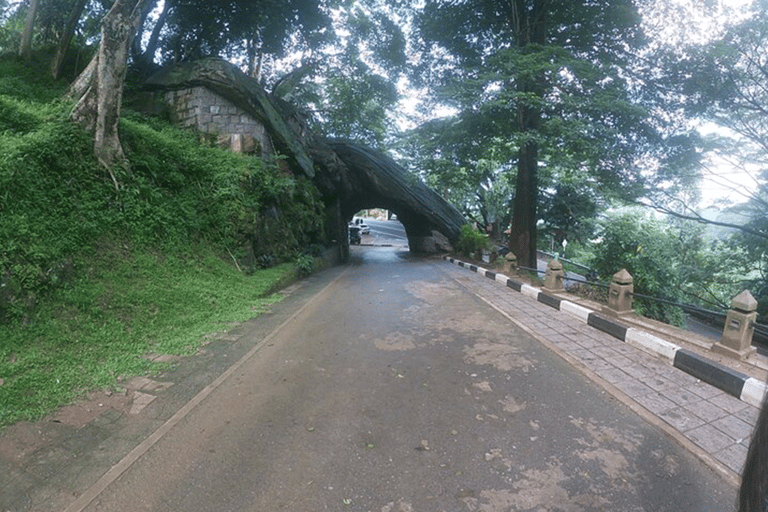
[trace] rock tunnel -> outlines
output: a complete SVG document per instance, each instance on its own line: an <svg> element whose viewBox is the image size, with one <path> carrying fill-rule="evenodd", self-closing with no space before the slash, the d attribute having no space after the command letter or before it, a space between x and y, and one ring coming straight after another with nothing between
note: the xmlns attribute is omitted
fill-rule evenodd
<svg viewBox="0 0 768 512"><path fill-rule="evenodd" d="M465 222L460 213L435 192L406 171L393 160L382 153L358 144L345 141L329 141L330 146L349 170L351 190L340 197L340 215L345 222L362 209L373 207L381 207L393 211L405 228L411 251L421 253L448 251L458 238L461 226Z"/></svg>
<svg viewBox="0 0 768 512"><path fill-rule="evenodd" d="M448 251L459 238L460 228L465 221L462 215L438 194L383 153L354 142L326 138L310 130L306 117L294 106L264 91L260 84L233 65L221 59L212 58L177 65L160 71L145 81L145 89L153 95L161 94L161 100L170 107L170 117L179 124L205 132L217 134L220 144L237 151L261 152L262 157L271 152L287 156L292 172L302 173L312 180L323 196L326 206L327 240L340 242L342 260L348 255L347 223L357 211L378 206L393 211L405 228L411 252L422 253Z"/></svg>

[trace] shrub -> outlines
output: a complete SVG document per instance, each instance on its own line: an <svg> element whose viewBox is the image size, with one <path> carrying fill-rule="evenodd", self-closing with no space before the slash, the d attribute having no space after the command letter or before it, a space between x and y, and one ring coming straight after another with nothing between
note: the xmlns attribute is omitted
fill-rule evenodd
<svg viewBox="0 0 768 512"><path fill-rule="evenodd" d="M684 254L691 251L692 247L682 247L680 238L669 225L648 217L645 212L634 210L613 212L603 222L601 229L601 241L596 246L592 265L603 280L610 280L612 275L624 268L633 276L634 292L675 302L683 300L682 288L681 259ZM645 316L674 325L684 326L684 315L681 309L645 299L634 301L635 311Z"/></svg>
<svg viewBox="0 0 768 512"><path fill-rule="evenodd" d="M316 262L315 257L310 254L306 252L301 252L297 257L295 262L300 276L305 277L313 273L315 269Z"/></svg>
<svg viewBox="0 0 768 512"><path fill-rule="evenodd" d="M470 224L464 224L461 229L458 245L458 248L461 253L467 256L474 255L476 252L489 248L490 242L487 236L476 229Z"/></svg>

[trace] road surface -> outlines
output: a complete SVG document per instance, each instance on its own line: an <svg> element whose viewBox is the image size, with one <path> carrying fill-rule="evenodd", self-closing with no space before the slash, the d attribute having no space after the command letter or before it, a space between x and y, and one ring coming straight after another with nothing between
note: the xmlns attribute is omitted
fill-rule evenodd
<svg viewBox="0 0 768 512"><path fill-rule="evenodd" d="M447 262L412 257L403 249L376 247L352 247L352 264L315 277L329 283L295 314L234 366L235 370L158 438L140 457L128 464L83 509L91 511L321 511L422 512L593 511L732 511L736 491L696 458L473 295L442 271Z"/></svg>

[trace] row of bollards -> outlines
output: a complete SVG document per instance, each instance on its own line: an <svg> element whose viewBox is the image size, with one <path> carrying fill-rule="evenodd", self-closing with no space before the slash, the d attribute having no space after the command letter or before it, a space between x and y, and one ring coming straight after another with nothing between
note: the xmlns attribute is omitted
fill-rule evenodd
<svg viewBox="0 0 768 512"><path fill-rule="evenodd" d="M745 290L732 299L731 307L727 313L722 338L711 347L713 351L742 361L754 353L757 349L751 345L757 316L757 302L749 291ZM619 316L633 312L633 278L625 268L613 275L608 292L608 309L610 313ZM544 289L551 291L559 291L564 289L565 273L561 262L553 258L549 263L544 278ZM504 270L514 270L517 266L517 259L511 252L505 256Z"/></svg>

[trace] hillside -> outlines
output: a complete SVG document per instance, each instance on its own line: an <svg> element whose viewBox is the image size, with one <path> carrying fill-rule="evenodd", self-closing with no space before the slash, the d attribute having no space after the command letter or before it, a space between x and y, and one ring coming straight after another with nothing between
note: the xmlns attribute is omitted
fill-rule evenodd
<svg viewBox="0 0 768 512"><path fill-rule="evenodd" d="M124 110L119 130L130 166L116 171L117 185L93 159L90 136L66 119L72 106L59 98L68 85L65 81L54 82L11 57L0 58L0 427L24 419L31 420L93 388L117 386L121 378L158 371L162 366L150 361L148 354L187 354L195 351L206 334L224 331L227 325L256 316L274 297L268 294L297 271L311 271L322 240L322 203L313 184L282 171L276 163L224 151L191 132L180 130L161 120Z"/></svg>

